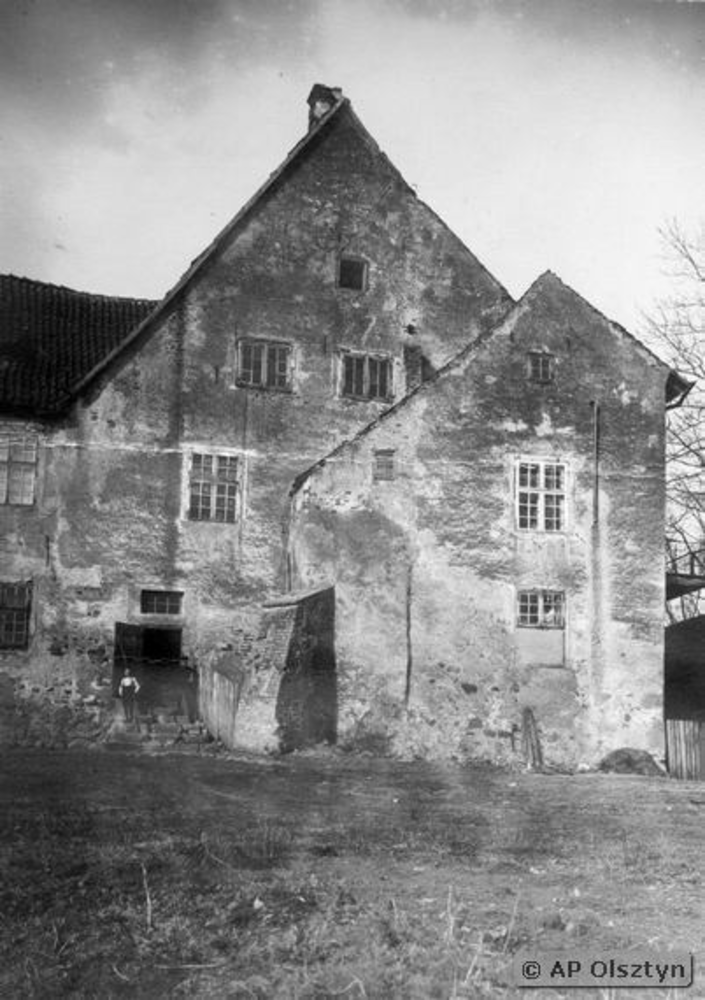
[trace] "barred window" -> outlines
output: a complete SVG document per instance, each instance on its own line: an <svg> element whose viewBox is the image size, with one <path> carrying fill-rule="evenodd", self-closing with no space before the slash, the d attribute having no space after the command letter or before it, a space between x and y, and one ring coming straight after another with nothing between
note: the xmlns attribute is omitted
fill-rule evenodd
<svg viewBox="0 0 705 1000"><path fill-rule="evenodd" d="M261 388L289 389L291 384L290 373L291 345L290 344L251 339L239 341L239 349L237 385Z"/></svg>
<svg viewBox="0 0 705 1000"><path fill-rule="evenodd" d="M565 605L565 597L564 592L544 590L531 590L529 591L519 591L518 596L517 622L519 626L526 627L563 629L565 625L564 609Z"/></svg>
<svg viewBox="0 0 705 1000"><path fill-rule="evenodd" d="M36 437L29 435L0 433L0 504L34 505L37 456L37 444Z"/></svg>
<svg viewBox="0 0 705 1000"><path fill-rule="evenodd" d="M552 532L564 530L565 524L565 465L546 462L519 462L517 468L517 519L519 529L525 529Z"/></svg>
<svg viewBox="0 0 705 1000"><path fill-rule="evenodd" d="M530 352L528 356L528 370L529 378L533 381L543 383L548 383L553 381L555 376L555 359L554 355L544 352Z"/></svg>
<svg viewBox="0 0 705 1000"><path fill-rule="evenodd" d="M0 648L9 649L22 649L27 648L29 641L29 627L32 593L32 585L30 581L26 583L0 583Z"/></svg>
<svg viewBox="0 0 705 1000"><path fill-rule="evenodd" d="M194 453L190 473L190 499L189 518L193 520L232 523L236 522L239 486L239 465L237 457Z"/></svg>
<svg viewBox="0 0 705 1000"><path fill-rule="evenodd" d="M177 615L181 614L183 592L173 591L141 590L141 613L146 614L164 614Z"/></svg>
<svg viewBox="0 0 705 1000"><path fill-rule="evenodd" d="M342 357L343 366L342 395L351 398L389 400L391 396L392 385L391 370L391 362L389 358L368 355L345 353Z"/></svg>
<svg viewBox="0 0 705 1000"><path fill-rule="evenodd" d="M395 451L388 449L381 449L374 452L373 479L376 481L393 480L395 477Z"/></svg>
<svg viewBox="0 0 705 1000"><path fill-rule="evenodd" d="M341 256L338 263L338 286L346 289L358 291L364 291L367 285L367 263L364 259L348 256Z"/></svg>

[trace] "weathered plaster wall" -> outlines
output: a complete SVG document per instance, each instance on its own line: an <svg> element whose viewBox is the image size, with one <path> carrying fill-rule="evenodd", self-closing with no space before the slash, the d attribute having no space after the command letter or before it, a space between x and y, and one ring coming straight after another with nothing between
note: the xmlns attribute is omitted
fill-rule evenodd
<svg viewBox="0 0 705 1000"><path fill-rule="evenodd" d="M341 739L375 739L391 747L427 755L512 757L520 748L517 732L524 707L533 708L548 760L574 764L624 744L661 752L663 651L662 643L664 474L663 441L665 369L620 329L612 326L556 279L548 275L529 293L497 333L438 380L312 473L294 497L290 546L295 586L336 585ZM514 471L517 460L534 457L564 462L568 469L566 530L555 534L521 531L516 527ZM544 666L547 635L516 628L516 591L531 588L560 589L567 597L564 666ZM528 350L550 351L556 358L556 380L547 386L526 380ZM380 448L396 448L397 474L392 482L372 481L373 451ZM594 403L599 403L598 467L594 462Z"/></svg>
<svg viewBox="0 0 705 1000"><path fill-rule="evenodd" d="M379 415L387 403L346 400L339 395L340 347L388 354L393 360L394 398L405 393L404 346L417 347L436 367L497 321L512 305L506 293L428 208L421 204L347 110L343 108L296 165L287 170L151 336L129 350L63 423L42 427L35 507L0 509L4 539L2 580L34 579L32 644L27 652L0 654L0 668L50 699L61 684L62 698L94 698L93 684L108 707L115 622L146 623L138 604L142 588L184 591L183 614L149 619L149 623L183 627L183 650L198 660L220 644L254 632L261 603L287 586L283 536L290 482L329 449ZM187 514L189 465L194 450L237 456L241 464L241 514L234 525L190 521ZM293 377L290 391L260 390L236 386L237 340L244 336L285 341L293 347ZM362 255L370 267L364 293L336 287L337 262L341 251Z"/></svg>

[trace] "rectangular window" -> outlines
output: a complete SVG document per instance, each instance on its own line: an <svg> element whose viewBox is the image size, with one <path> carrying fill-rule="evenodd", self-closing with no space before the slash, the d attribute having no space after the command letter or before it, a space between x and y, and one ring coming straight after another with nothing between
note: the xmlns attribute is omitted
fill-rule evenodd
<svg viewBox="0 0 705 1000"><path fill-rule="evenodd" d="M553 381L555 376L555 357L549 353L543 352L530 352L528 356L528 368L529 378L533 381L544 383L548 383Z"/></svg>
<svg viewBox="0 0 705 1000"><path fill-rule="evenodd" d="M368 399L387 400L391 399L391 359L383 357L345 353L342 357L343 368L342 395L346 397Z"/></svg>
<svg viewBox="0 0 705 1000"><path fill-rule="evenodd" d="M563 592L544 590L533 590L529 591L519 591L518 596L517 622L520 627L563 629L565 625L564 609L565 605L565 597Z"/></svg>
<svg viewBox="0 0 705 1000"><path fill-rule="evenodd" d="M239 484L239 465L237 457L193 453L190 475L190 499L189 518L193 520L232 523L236 522Z"/></svg>
<svg viewBox="0 0 705 1000"><path fill-rule="evenodd" d="M0 433L0 504L34 505L37 456L37 437L19 434Z"/></svg>
<svg viewBox="0 0 705 1000"><path fill-rule="evenodd" d="M177 615L181 614L182 599L183 595L182 592L168 591L141 590L141 613L146 614L162 614Z"/></svg>
<svg viewBox="0 0 705 1000"><path fill-rule="evenodd" d="M347 256L343 256L339 259L338 266L338 286L349 290L364 291L367 283L367 262L360 258Z"/></svg>
<svg viewBox="0 0 705 1000"><path fill-rule="evenodd" d="M32 583L0 583L0 648L9 649L22 649L27 648L29 641L29 624L31 607Z"/></svg>
<svg viewBox="0 0 705 1000"><path fill-rule="evenodd" d="M261 388L289 389L291 384L290 373L291 345L284 343L278 343L261 340L243 340L238 343L239 351L237 385Z"/></svg>
<svg viewBox="0 0 705 1000"><path fill-rule="evenodd" d="M374 451L373 479L376 481L393 480L395 477L395 450L384 449Z"/></svg>
<svg viewBox="0 0 705 1000"><path fill-rule="evenodd" d="M519 462L517 469L517 512L518 528L524 529L554 532L563 530L565 526L565 465L548 462Z"/></svg>

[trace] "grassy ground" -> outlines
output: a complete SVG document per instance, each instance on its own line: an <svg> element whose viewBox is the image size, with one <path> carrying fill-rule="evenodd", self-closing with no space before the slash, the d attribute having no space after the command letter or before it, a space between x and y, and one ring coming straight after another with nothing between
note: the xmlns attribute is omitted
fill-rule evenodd
<svg viewBox="0 0 705 1000"><path fill-rule="evenodd" d="M705 786L658 779L594 775L572 777L501 773L492 769L414 764L324 754L273 760L169 754L157 756L97 751L5 754L0 766L0 842L2 846L0 996L11 998L334 998L453 998L522 995L509 983L512 955L521 949L647 949L657 955L676 949L703 953L702 869ZM700 962L700 979L683 997L705 997L705 969ZM663 990L649 990L649 997L676 996Z"/></svg>

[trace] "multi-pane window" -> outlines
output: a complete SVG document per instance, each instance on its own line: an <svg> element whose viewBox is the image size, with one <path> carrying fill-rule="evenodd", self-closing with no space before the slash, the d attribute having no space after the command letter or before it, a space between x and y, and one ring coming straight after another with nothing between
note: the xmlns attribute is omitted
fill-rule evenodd
<svg viewBox="0 0 705 1000"><path fill-rule="evenodd" d="M373 479L377 481L384 480L393 480L395 477L395 451L388 449L382 449L374 451Z"/></svg>
<svg viewBox="0 0 705 1000"><path fill-rule="evenodd" d="M367 282L367 262L363 259L347 256L343 256L339 259L338 266L338 286L346 289L360 291L365 290Z"/></svg>
<svg viewBox="0 0 705 1000"><path fill-rule="evenodd" d="M291 348L290 344L258 340L240 340L239 345L239 353L237 383L240 385L261 388L287 389L291 386L290 372Z"/></svg>
<svg viewBox="0 0 705 1000"><path fill-rule="evenodd" d="M189 518L193 520L232 523L236 522L239 479L238 457L193 453L190 475L190 501Z"/></svg>
<svg viewBox="0 0 705 1000"><path fill-rule="evenodd" d="M35 498L35 485L37 458L37 446L36 437L18 434L0 433L0 504L33 505Z"/></svg>
<svg viewBox="0 0 705 1000"><path fill-rule="evenodd" d="M565 596L563 592L547 590L530 590L518 592L517 622L520 627L549 628L561 629L565 627Z"/></svg>
<svg viewBox="0 0 705 1000"><path fill-rule="evenodd" d="M533 381L544 383L548 383L553 381L555 376L555 357L549 353L543 352L530 352L528 356L528 368L529 378Z"/></svg>
<svg viewBox="0 0 705 1000"><path fill-rule="evenodd" d="M517 470L517 515L519 528L551 532L564 530L565 524L565 466L560 463L543 462L519 462Z"/></svg>
<svg viewBox="0 0 705 1000"><path fill-rule="evenodd" d="M183 595L182 592L169 591L141 590L141 596L140 609L142 614L162 614L177 615L181 614L182 599Z"/></svg>
<svg viewBox="0 0 705 1000"><path fill-rule="evenodd" d="M13 648L18 649L27 648L29 641L29 627L32 592L32 583L0 583L0 648L9 649Z"/></svg>
<svg viewBox="0 0 705 1000"><path fill-rule="evenodd" d="M391 369L391 362L389 358L358 354L345 353L342 357L343 370L342 387L342 394L347 397L386 400L390 399L392 386Z"/></svg>

